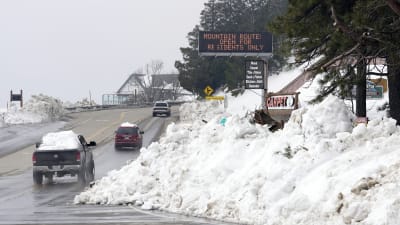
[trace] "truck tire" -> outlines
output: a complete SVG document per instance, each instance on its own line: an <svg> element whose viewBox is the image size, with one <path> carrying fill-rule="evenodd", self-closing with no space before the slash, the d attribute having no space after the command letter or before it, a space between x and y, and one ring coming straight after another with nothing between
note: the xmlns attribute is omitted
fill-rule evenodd
<svg viewBox="0 0 400 225"><path fill-rule="evenodd" d="M43 183L43 174L39 172L33 172L33 180L35 184L40 185Z"/></svg>
<svg viewBox="0 0 400 225"><path fill-rule="evenodd" d="M85 170L83 169L81 169L78 173L77 178L78 176L78 183L82 184L83 185L85 184L86 180L85 174Z"/></svg>
<svg viewBox="0 0 400 225"><path fill-rule="evenodd" d="M87 181L90 182L94 181L95 175L95 168L94 161L91 161L91 165L90 166L89 171L87 171Z"/></svg>
<svg viewBox="0 0 400 225"><path fill-rule="evenodd" d="M49 183L53 183L53 174L50 174L45 177L47 178Z"/></svg>

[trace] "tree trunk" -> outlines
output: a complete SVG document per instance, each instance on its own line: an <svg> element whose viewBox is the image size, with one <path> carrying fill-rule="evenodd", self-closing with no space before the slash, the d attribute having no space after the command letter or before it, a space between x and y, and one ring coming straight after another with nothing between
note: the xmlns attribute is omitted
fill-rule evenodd
<svg viewBox="0 0 400 225"><path fill-rule="evenodd" d="M389 56L387 59L388 61L388 83L389 95L389 99L390 117L396 120L397 121L397 125L400 125L400 74L399 57L394 56L394 57Z"/></svg>
<svg viewBox="0 0 400 225"><path fill-rule="evenodd" d="M359 117L366 117L366 64L364 59L357 67L356 80L356 116Z"/></svg>

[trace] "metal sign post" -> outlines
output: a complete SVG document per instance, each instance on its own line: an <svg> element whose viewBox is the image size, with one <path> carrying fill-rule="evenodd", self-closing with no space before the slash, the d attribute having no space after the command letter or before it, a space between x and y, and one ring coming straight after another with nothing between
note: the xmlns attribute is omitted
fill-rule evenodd
<svg viewBox="0 0 400 225"><path fill-rule="evenodd" d="M264 88L262 98L262 107L263 109L267 109L266 100L268 92L268 62L267 58L264 58Z"/></svg>

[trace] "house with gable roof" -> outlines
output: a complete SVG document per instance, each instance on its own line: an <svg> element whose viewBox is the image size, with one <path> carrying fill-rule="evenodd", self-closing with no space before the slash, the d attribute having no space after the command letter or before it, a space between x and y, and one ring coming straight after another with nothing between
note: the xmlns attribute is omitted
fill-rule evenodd
<svg viewBox="0 0 400 225"><path fill-rule="evenodd" d="M150 103L161 100L176 100L183 93L183 89L180 85L178 77L178 74L154 74L149 77L144 74L135 73L130 75L117 91L115 94L103 94L103 105L133 105L137 104Z"/></svg>
<svg viewBox="0 0 400 225"><path fill-rule="evenodd" d="M145 96L145 86L143 85L144 81L145 74L134 73L129 76L116 92L115 94L103 94L102 99L102 105L131 105L138 104L144 102Z"/></svg>
<svg viewBox="0 0 400 225"><path fill-rule="evenodd" d="M176 74L153 74L152 76L151 74L152 80L152 93L153 99L154 101L165 100L175 100L179 97L181 89L182 89L180 85L178 77L180 75Z"/></svg>

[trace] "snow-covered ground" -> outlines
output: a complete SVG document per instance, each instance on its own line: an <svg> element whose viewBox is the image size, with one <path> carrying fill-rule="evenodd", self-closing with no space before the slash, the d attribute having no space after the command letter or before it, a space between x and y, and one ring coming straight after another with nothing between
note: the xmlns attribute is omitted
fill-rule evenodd
<svg viewBox="0 0 400 225"><path fill-rule="evenodd" d="M0 157L8 154L32 144L40 139L45 134L62 128L66 123L58 120L64 114L64 110L60 100L47 96L39 94L33 96L25 103L23 108L20 108L19 103L13 102L8 109L0 109Z"/></svg>
<svg viewBox="0 0 400 225"><path fill-rule="evenodd" d="M19 105L19 101L18 103L13 102L8 109L0 109L0 129L1 127L25 124L33 124L49 122L57 120L65 113L64 108L60 100L52 97L41 94L37 95L33 95L24 105L22 109Z"/></svg>
<svg viewBox="0 0 400 225"><path fill-rule="evenodd" d="M227 102L193 102L182 105L180 109L180 121L169 126L160 141L142 149L138 159L118 170L110 171L107 176L97 180L95 185L75 197L75 204L133 204L146 209L154 209L241 223L279 225L293 224L306 225L322 224L333 225L349 224L372 225L400 225L400 199L399 188L400 154L397 150L400 146L400 131L393 120L386 118L386 111L377 111L388 99L367 101L369 124L355 126L353 122L354 116L349 110L349 103L332 96L317 105L308 105L308 101L314 96L318 87L315 82L306 85L299 90L302 108L294 112L284 129L271 133L266 127L249 123L248 113L261 106L261 91L247 91L237 97L227 96ZM16 105L7 110L0 110L0 149L8 148L7 142L20 143L10 137L36 137L62 127L63 122L45 123L62 115L63 111L59 101L50 97L38 95L21 110ZM302 68L269 77L269 91L277 91L298 75Z"/></svg>
<svg viewBox="0 0 400 225"><path fill-rule="evenodd" d="M61 121L55 121L53 122L27 124L9 125L5 127L0 127L0 157L6 155L15 151L16 150L21 149L34 143L39 141L43 135L47 133L56 131L61 128L65 126L65 122Z"/></svg>
<svg viewBox="0 0 400 225"><path fill-rule="evenodd" d="M218 102L195 102L182 105L180 109L180 122L169 125L161 140L141 149L140 157L118 170L110 171L107 176L96 181L95 185L75 197L75 204L133 204L146 209L156 209L226 221L253 224L286 225L323 225L357 224L368 225L400 225L400 177L400 131L393 120L385 117L385 111L375 111L386 100L368 101L369 125L361 124L355 126L353 122L354 116L345 102L331 95L318 105L308 105L307 100L315 92L316 84L308 84L309 88L301 88L302 108L294 112L283 129L271 134L267 126L251 124L245 115L260 105L261 101L260 92L247 91L237 98L228 95L228 106ZM283 74L270 79L269 85L274 86L273 78L283 86L294 77L288 78Z"/></svg>

